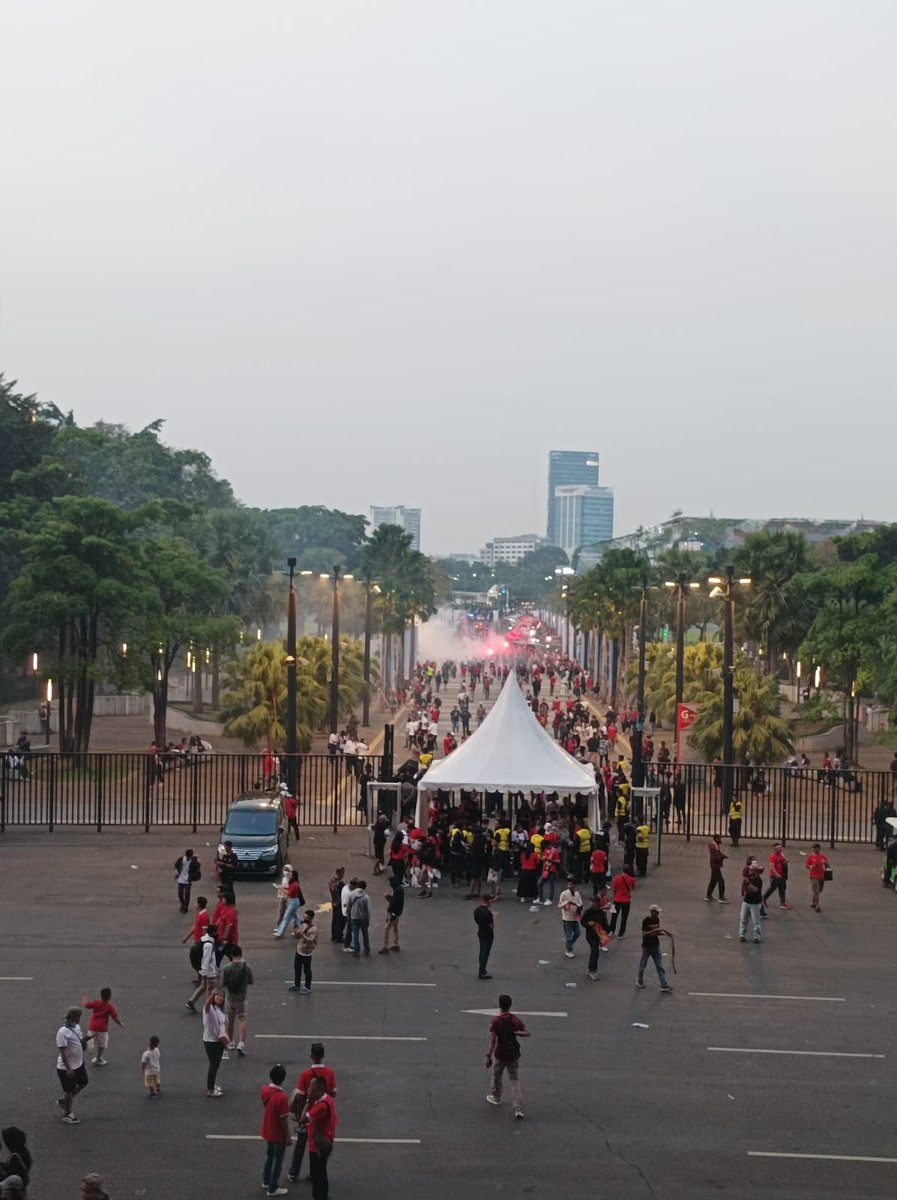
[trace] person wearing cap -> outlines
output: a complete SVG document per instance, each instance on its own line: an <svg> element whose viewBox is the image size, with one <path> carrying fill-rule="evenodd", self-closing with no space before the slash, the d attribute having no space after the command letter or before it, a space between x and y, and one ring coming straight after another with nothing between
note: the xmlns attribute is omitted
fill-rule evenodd
<svg viewBox="0 0 897 1200"><path fill-rule="evenodd" d="M557 905L561 913L565 942L565 956L569 958L575 957L573 948L581 933L581 928L580 924L584 909L582 896L577 887L575 876L571 875L567 880L567 887L561 894Z"/></svg>
<svg viewBox="0 0 897 1200"><path fill-rule="evenodd" d="M300 833L298 825L298 801L293 797L287 784L281 783L279 789L279 793L287 825L287 845L289 844L290 830L293 834L298 847L300 839Z"/></svg>
<svg viewBox="0 0 897 1200"><path fill-rule="evenodd" d="M659 918L662 911L658 905L651 904L647 915L642 922L642 947L637 980L637 988L645 988L644 971L649 959L653 960L659 978L661 993L670 994L673 989L669 983L663 967L659 939L659 935L673 936L661 927Z"/></svg>
<svg viewBox="0 0 897 1200"><path fill-rule="evenodd" d="M57 1073L64 1096L56 1102L64 1109L63 1121L68 1124L76 1124L80 1122L72 1110L74 1099L88 1084L89 1080L84 1062L84 1037L79 1023L82 1011L80 1007L74 1006L67 1010L63 1023L56 1034L57 1060Z"/></svg>
<svg viewBox="0 0 897 1200"><path fill-rule="evenodd" d="M487 970L488 963L494 939L494 915L491 909L491 897L485 893L481 898L480 904L474 911L474 919L477 929L479 948L479 960L478 975L479 979L490 979L491 977Z"/></svg>
<svg viewBox="0 0 897 1200"><path fill-rule="evenodd" d="M102 1177L95 1173L89 1173L82 1178L80 1186L80 1200L109 1200L108 1194L105 1190Z"/></svg>
<svg viewBox="0 0 897 1200"><path fill-rule="evenodd" d="M26 1186L24 1180L18 1175L9 1175L0 1182L0 1197L4 1200L24 1200L26 1193Z"/></svg>

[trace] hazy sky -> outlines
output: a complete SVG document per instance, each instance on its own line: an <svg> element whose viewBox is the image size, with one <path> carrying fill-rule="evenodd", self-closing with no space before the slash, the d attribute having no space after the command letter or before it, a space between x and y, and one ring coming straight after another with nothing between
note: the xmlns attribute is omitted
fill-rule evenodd
<svg viewBox="0 0 897 1200"><path fill-rule="evenodd" d="M169 442L203 448L246 503L272 507L314 502L367 513L370 503L421 505L426 552L475 551L491 535L544 530L548 449L598 448L604 483L616 488L618 533L665 518L675 507L697 514L897 517L894 486L897 229L897 4L888 0L330 0L5 0L0 11L0 370L87 422L106 418L136 427L163 416Z"/></svg>

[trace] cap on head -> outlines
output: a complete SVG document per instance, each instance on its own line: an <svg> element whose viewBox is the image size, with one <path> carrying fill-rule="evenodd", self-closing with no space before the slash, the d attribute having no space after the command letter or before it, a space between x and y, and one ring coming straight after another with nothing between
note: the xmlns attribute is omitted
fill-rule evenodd
<svg viewBox="0 0 897 1200"><path fill-rule="evenodd" d="M649 912L660 913L663 911L657 904L653 904L649 906Z"/></svg>
<svg viewBox="0 0 897 1200"><path fill-rule="evenodd" d="M72 1022L76 1023L80 1020L82 1013L82 1009L76 1006L72 1006L67 1010L65 1018L67 1022Z"/></svg>

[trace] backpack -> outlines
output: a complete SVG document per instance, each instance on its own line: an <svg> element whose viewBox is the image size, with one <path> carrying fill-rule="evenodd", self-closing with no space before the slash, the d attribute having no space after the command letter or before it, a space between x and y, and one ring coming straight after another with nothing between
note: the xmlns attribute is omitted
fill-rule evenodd
<svg viewBox="0 0 897 1200"><path fill-rule="evenodd" d="M501 1017L496 1035L496 1041L495 1056L502 1061L514 1060L520 1057L520 1046L509 1015Z"/></svg>

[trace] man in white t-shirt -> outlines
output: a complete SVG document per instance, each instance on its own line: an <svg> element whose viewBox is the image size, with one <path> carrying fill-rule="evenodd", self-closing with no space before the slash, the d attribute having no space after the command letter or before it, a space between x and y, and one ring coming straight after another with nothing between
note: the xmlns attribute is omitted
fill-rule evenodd
<svg viewBox="0 0 897 1200"><path fill-rule="evenodd" d="M57 1072L64 1096L56 1101L64 1111L63 1122L70 1124L80 1123L72 1110L74 1097L87 1086L89 1081L84 1062L83 1035L79 1024L82 1010L78 1007L72 1007L67 1010L64 1022L57 1032L56 1045L58 1050L57 1063Z"/></svg>
<svg viewBox="0 0 897 1200"><path fill-rule="evenodd" d="M567 888L561 893L558 904L562 919L565 942L565 955L570 958L574 957L573 947L581 932L580 922L583 914L584 906L581 894L576 886L575 877L569 876L567 882Z"/></svg>

